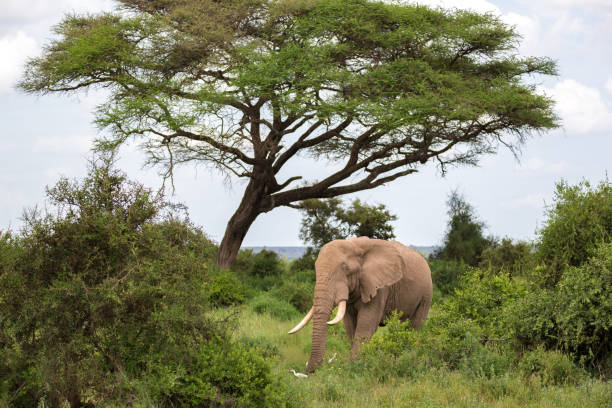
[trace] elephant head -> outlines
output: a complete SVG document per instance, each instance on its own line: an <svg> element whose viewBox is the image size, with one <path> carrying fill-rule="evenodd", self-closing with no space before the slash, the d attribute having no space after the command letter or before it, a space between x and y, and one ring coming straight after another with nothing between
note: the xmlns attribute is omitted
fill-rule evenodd
<svg viewBox="0 0 612 408"><path fill-rule="evenodd" d="M324 354L328 326L340 322L344 317L347 306L347 302L352 303L360 301L364 304L368 303L376 296L378 289L392 285L402 278L405 268L404 262L397 249L389 242L382 240L361 237L345 240L339 240L333 241L323 246L315 263L316 279L314 294L313 306L303 320L293 329L288 333L294 333L301 329L312 319L313 323L313 333L311 354L307 366L307 372L313 372L320 365ZM334 306L338 306L338 311L336 317L329 321Z"/></svg>

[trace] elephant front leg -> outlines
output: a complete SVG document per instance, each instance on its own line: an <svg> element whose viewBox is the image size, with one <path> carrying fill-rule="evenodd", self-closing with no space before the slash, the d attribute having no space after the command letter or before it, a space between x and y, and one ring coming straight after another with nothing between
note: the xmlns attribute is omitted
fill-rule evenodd
<svg viewBox="0 0 612 408"><path fill-rule="evenodd" d="M383 320L385 300L382 296L378 296L363 306L359 311L357 315L355 333L351 346L351 351L350 360L354 362L364 342L370 339L377 329L379 324Z"/></svg>

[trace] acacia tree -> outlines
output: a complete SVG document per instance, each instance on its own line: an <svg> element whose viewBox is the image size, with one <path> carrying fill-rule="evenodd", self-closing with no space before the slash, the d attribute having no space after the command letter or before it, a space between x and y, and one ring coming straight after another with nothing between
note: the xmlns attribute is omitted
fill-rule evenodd
<svg viewBox="0 0 612 408"><path fill-rule="evenodd" d="M228 223L216 261L221 266L231 265L246 233L257 216L280 206L295 206L304 199L332 197L376 187L417 171L425 163L434 159L445 173L448 164L474 164L480 155L495 152L500 143L516 150L530 133L557 126L550 98L535 94L535 87L524 82L527 74L555 74L555 64L547 58L517 56L518 34L495 15L362 0L119 0L116 12L96 15L67 15L55 28L56 38L45 47L42 56L29 60L20 87L32 93L70 92L93 87L104 87L111 95L96 111L96 122L103 131L96 143L96 149L116 149L130 139L141 139L150 165L159 165L166 178L177 164L198 162L213 166L227 176L248 180L241 203ZM301 154L332 162L330 174L318 181L284 173L287 163Z"/></svg>

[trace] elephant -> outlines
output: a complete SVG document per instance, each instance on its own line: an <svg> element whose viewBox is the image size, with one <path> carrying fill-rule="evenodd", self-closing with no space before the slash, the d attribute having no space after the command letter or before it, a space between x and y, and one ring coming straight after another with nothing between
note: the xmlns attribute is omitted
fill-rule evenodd
<svg viewBox="0 0 612 408"><path fill-rule="evenodd" d="M299 331L312 319L313 323L312 347L306 370L310 373L314 372L321 364L324 354L328 325L338 324L343 319L345 329L351 343L351 362L356 358L363 342L367 341L390 314L394 311L400 312L400 319L404 320L409 319L412 327L419 329L424 325L432 301L433 291L431 272L426 260L416 251L398 242L359 237L343 240L331 241L322 247L315 263L316 280L314 292L313 306L300 323L291 330L289 335ZM334 306L338 306L337 316L329 321Z"/></svg>

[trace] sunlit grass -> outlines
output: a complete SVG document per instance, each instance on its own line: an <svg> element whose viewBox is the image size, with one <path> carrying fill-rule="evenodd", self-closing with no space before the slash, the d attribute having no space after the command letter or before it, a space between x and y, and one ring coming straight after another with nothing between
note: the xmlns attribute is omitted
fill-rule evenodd
<svg viewBox="0 0 612 408"><path fill-rule="evenodd" d="M293 335L286 334L298 321L283 321L265 314L257 314L247 306L215 311L216 317L223 318L235 313L233 321L235 325L234 337L256 339L278 348L278 356L271 358L275 375L286 385L291 405L299 407L352 407L500 407L612 407L612 385L608 382L589 379L577 385L557 386L544 386L537 377L526 379L513 371L490 378L481 378L458 370L434 369L410 378L392 377L384 382L367 372L360 372L349 360L350 348L341 324L329 329L325 359L321 367L307 378L296 378L289 370L294 369L298 372L304 372L311 345L312 324L308 325L301 331ZM331 364L326 362L334 353L338 354Z"/></svg>

